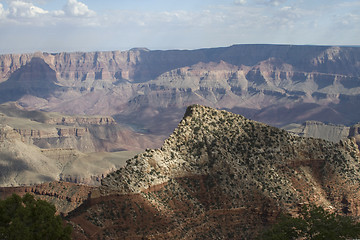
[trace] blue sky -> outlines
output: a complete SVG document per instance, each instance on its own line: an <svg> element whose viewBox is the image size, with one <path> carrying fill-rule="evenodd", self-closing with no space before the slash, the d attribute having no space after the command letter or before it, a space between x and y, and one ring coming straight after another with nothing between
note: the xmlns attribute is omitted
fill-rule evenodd
<svg viewBox="0 0 360 240"><path fill-rule="evenodd" d="M185 0L179 1L167 0L13 0L0 0L0 54L9 53L19 53L40 51L47 52L116 50L126 50L136 47L146 47L150 49L191 49L258 43L283 44L348 45L360 45L360 1L348 0L226 0L219 1L213 0Z"/></svg>

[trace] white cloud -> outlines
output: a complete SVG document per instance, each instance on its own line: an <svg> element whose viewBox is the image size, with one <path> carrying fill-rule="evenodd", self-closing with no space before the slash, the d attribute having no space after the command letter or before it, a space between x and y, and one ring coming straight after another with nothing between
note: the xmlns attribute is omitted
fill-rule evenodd
<svg viewBox="0 0 360 240"><path fill-rule="evenodd" d="M258 3L261 4L269 5L274 6L278 6L287 1L288 0L257 0Z"/></svg>
<svg viewBox="0 0 360 240"><path fill-rule="evenodd" d="M247 1L245 0L234 0L234 3L237 5L243 5L247 3Z"/></svg>
<svg viewBox="0 0 360 240"><path fill-rule="evenodd" d="M352 13L347 13L346 15L340 16L335 16L335 22L336 22L341 25L345 26L349 27L347 26L353 27L351 26L358 25L360 22L360 15L359 15Z"/></svg>
<svg viewBox="0 0 360 240"><path fill-rule="evenodd" d="M0 2L0 19L5 18L7 14L7 13L4 9L2 4Z"/></svg>
<svg viewBox="0 0 360 240"><path fill-rule="evenodd" d="M76 17L92 17L96 15L95 11L89 9L88 6L81 2L79 2L76 0L68 0L67 4L65 5L63 9L65 14L69 16ZM59 10L57 13L61 13Z"/></svg>
<svg viewBox="0 0 360 240"><path fill-rule="evenodd" d="M32 18L40 16L48 13L49 12L41 8L34 6L32 3L20 1L13 1L9 3L8 16L12 18Z"/></svg>
<svg viewBox="0 0 360 240"><path fill-rule="evenodd" d="M56 10L52 12L53 15L57 17L61 17L65 15L65 12L62 10Z"/></svg>
<svg viewBox="0 0 360 240"><path fill-rule="evenodd" d="M62 0L63 7L53 4L55 0L0 0L0 52L22 51L16 49L22 48L26 51L42 50L51 51L71 51L128 49L137 46L144 46L152 49L183 48L187 49L231 45L237 43L280 43L303 44L358 44L360 37L360 31L358 27L360 23L359 7L360 3L347 1L341 4L336 0L317 1L309 0L290 1L286 0L240 0L222 1L221 3L205 4L202 8L158 7L155 2L153 7L136 9L132 7L144 1L132 1L130 7L125 6L129 1L122 1L124 8L116 7L108 1L102 1L107 7L98 9L90 9L85 0ZM15 2L23 4L16 7L17 13L10 15L10 5ZM23 38L27 39L25 44Z"/></svg>
<svg viewBox="0 0 360 240"><path fill-rule="evenodd" d="M67 0L67 3L63 7L63 9L50 10L39 7L33 4L37 3L46 5L45 2L50 0L6 0L4 5L0 3L0 19L2 19L0 25L11 24L29 25L41 27L48 26L60 26L65 24L75 26L98 26L100 19L94 11L89 9L88 6L83 3L76 0Z"/></svg>

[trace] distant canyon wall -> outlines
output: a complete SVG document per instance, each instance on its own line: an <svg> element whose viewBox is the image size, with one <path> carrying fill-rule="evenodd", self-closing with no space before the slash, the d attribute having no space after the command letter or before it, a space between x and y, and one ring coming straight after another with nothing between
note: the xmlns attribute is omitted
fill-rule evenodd
<svg viewBox="0 0 360 240"><path fill-rule="evenodd" d="M325 121L336 124L352 125L359 122L360 111L357 106L360 100L360 48L354 47L319 46L269 45L236 45L228 47L191 50L177 50L155 51L144 49L132 49L128 51L53 53L14 54L0 55L0 102L17 101L27 109L36 109L73 114L108 115L113 116L118 121L152 133L167 135L175 128L187 106L196 103L220 109L226 109L244 116L276 126L282 126L293 122L300 123L308 120Z"/></svg>
<svg viewBox="0 0 360 240"><path fill-rule="evenodd" d="M61 53L48 53L12 54L0 55L0 77L1 81L8 79L13 72L30 62L34 57L43 59L56 73L58 78L72 82L91 80L110 80L114 81L123 79L140 82L151 80L170 70L193 65L201 62L206 63L224 61L236 66L253 66L261 62L272 58L277 59L278 63L287 63L293 66L295 71L304 72L312 72L348 75L355 77L360 76L360 49L355 47L306 46L282 45L235 45L230 47L192 50L182 50L152 51L145 49L134 49L127 51L85 52Z"/></svg>

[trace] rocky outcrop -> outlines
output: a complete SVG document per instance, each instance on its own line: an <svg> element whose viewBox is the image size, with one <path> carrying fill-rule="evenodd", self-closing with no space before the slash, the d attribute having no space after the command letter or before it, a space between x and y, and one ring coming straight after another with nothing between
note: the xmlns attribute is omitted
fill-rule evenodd
<svg viewBox="0 0 360 240"><path fill-rule="evenodd" d="M55 118L53 117L46 120L45 123L51 124L64 125L75 125L75 124L83 126L90 125L111 125L116 124L116 122L112 117L106 116L78 116L60 116L62 117Z"/></svg>
<svg viewBox="0 0 360 240"><path fill-rule="evenodd" d="M286 130L297 135L307 137L319 138L336 143L340 141L349 137L349 132L351 128L343 125L327 124L321 122L315 121L306 121L306 122L300 125L301 124L292 124L282 127Z"/></svg>
<svg viewBox="0 0 360 240"><path fill-rule="evenodd" d="M68 116L55 113L49 113L37 111L28 111L17 105L13 104L0 105L0 112L4 112L0 117L0 123L9 126L20 135L22 141L28 144L32 144L44 149L55 148L72 148L84 152L118 151L121 150L134 150L145 149L146 147L159 145L163 138L162 136L145 136L142 134L136 133L127 127L118 125L112 116ZM6 138L19 137L3 131L0 139Z"/></svg>
<svg viewBox="0 0 360 240"><path fill-rule="evenodd" d="M4 142L4 141L9 139L16 140L20 140L21 138L21 137L18 133L18 132L14 130L14 129L9 126L5 125L0 125L0 142Z"/></svg>
<svg viewBox="0 0 360 240"><path fill-rule="evenodd" d="M358 124L360 123L356 124L350 127L349 136L350 138L354 138L359 147L360 150L360 124Z"/></svg>
<svg viewBox="0 0 360 240"><path fill-rule="evenodd" d="M242 161L246 161L245 165L250 164L254 169L263 172L262 177L266 178L270 176L273 168L286 165L290 165L298 161L302 162L311 161L327 161L328 166L342 159L348 164L352 161L352 169L356 164L358 152L353 143L348 140L340 142L344 146L350 144L348 149L352 151L353 157L340 146L324 140L295 137L284 131L258 123L237 115L200 106L195 105L188 108L186 114L176 130L165 142L161 149L149 150L128 161L127 166L108 176L103 182L104 192L107 188L126 193L140 192L151 186L167 182L170 178L191 175L207 175L225 167L238 176L247 175L242 166ZM276 182L286 183L285 178ZM267 182L264 178L256 181ZM130 174L137 171L137 176ZM269 171L268 175L264 173ZM340 153L343 157L338 156Z"/></svg>
<svg viewBox="0 0 360 240"><path fill-rule="evenodd" d="M291 133L301 136L308 137L319 138L337 143L342 140L348 139L353 139L357 144L360 149L360 135L359 124L356 124L349 127L343 125L327 124L321 122L315 121L307 121L302 124L291 124L281 127Z"/></svg>
<svg viewBox="0 0 360 240"><path fill-rule="evenodd" d="M134 238L138 237L155 238L207 239L211 238L254 239L259 231L276 220L280 213L297 214L299 206L310 203L322 206L330 211L359 217L360 211L358 188L360 184L359 158L360 154L355 142L349 139L335 143L319 139L299 137L282 130L266 125L226 111L221 111L197 105L193 105L188 108L181 122L160 149L149 149L128 160L125 166L103 178L99 193L92 194L88 204L84 205L81 211L75 211L69 214L69 221L77 227L75 239L94 239L105 236L112 238L125 237ZM153 222L167 222L158 228L144 219L149 219Z"/></svg>
<svg viewBox="0 0 360 240"><path fill-rule="evenodd" d="M110 172L123 165L123 162L145 146L158 144L161 139L156 136L152 138L138 134L127 128L118 125L112 117L90 116L65 116L55 113L47 113L35 111L27 111L13 104L0 105L0 158L1 164L0 173L0 186L13 186L32 185L56 180L93 185L99 185L103 177ZM132 153L125 150L131 150L136 152Z"/></svg>
<svg viewBox="0 0 360 240"><path fill-rule="evenodd" d="M15 193L16 194L22 196L26 194L26 193L30 193L43 200L45 200L54 204L56 208L58 213L66 214L71 211L78 207L89 198L91 192L95 187L70 183L66 182L61 182L55 181L33 186L13 187L0 187L0 199L5 199Z"/></svg>
<svg viewBox="0 0 360 240"><path fill-rule="evenodd" d="M81 137L85 135L88 131L88 129L84 128L58 128L58 136L61 137L71 137L69 136Z"/></svg>
<svg viewBox="0 0 360 240"><path fill-rule="evenodd" d="M49 132L37 129L13 129L17 132L18 132L23 139L24 142L25 140L25 138L44 138L57 137L60 135L55 132L56 131L50 132Z"/></svg>

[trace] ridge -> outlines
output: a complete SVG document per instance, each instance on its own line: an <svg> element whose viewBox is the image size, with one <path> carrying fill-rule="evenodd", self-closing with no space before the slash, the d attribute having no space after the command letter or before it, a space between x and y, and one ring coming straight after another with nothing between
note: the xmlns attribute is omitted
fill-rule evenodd
<svg viewBox="0 0 360 240"><path fill-rule="evenodd" d="M342 140L338 143L312 138L299 137L280 129L248 119L240 115L199 105L191 105L187 109L178 126L165 141L161 148L147 150L126 161L126 165L103 178L97 192L93 191L88 202L80 210L69 213L69 221L79 227L77 239L87 239L105 236L113 238L126 237L133 238L137 237L173 239L207 239L211 238L252 239L266 226L274 222L281 212L295 215L302 204L315 204L331 211L356 217L360 216L359 198L360 176L359 151L353 139ZM148 222L149 219L158 219L159 225ZM87 224L92 224L91 230Z"/></svg>
<svg viewBox="0 0 360 240"><path fill-rule="evenodd" d="M289 187L291 176L291 166L314 164L320 163L326 171L333 171L340 172L342 177L350 181L354 179L353 173L360 177L358 158L359 152L355 142L346 139L338 144L319 139L307 138L295 136L283 130L250 120L240 115L199 105L193 105L188 107L181 122L160 149L148 149L144 152L127 161L127 166L112 173L102 180L102 189L105 195L112 192L127 193L139 193L155 185L163 184L174 178L196 175L216 175L219 171L223 172L229 182L236 180L243 180L257 185L270 197L274 199L285 197L290 203L300 203L298 193ZM350 172L337 169L341 167L352 170ZM275 193L274 188L279 189ZM356 184L360 183L356 179Z"/></svg>

